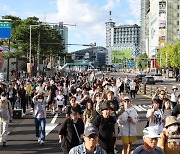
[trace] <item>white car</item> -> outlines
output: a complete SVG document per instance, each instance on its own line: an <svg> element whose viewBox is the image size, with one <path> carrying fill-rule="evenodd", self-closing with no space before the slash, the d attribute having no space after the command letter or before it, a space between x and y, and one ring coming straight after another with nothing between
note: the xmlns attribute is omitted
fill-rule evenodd
<svg viewBox="0 0 180 154"><path fill-rule="evenodd" d="M155 77L154 78L155 82L163 82L163 78L161 74L155 74L151 76Z"/></svg>

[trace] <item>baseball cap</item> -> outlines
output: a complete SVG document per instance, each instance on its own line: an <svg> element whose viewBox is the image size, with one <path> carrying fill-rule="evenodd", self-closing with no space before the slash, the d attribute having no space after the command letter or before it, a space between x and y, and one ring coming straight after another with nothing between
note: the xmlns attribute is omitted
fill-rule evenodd
<svg viewBox="0 0 180 154"><path fill-rule="evenodd" d="M90 126L86 127L84 131L84 135L88 137L89 136L93 134L98 135L99 133L98 134L98 129L94 126Z"/></svg>
<svg viewBox="0 0 180 154"><path fill-rule="evenodd" d="M130 100L131 102L131 99L127 96L123 98L125 99L123 100Z"/></svg>
<svg viewBox="0 0 180 154"><path fill-rule="evenodd" d="M111 109L110 102L106 100L102 103L101 110L101 111L109 109Z"/></svg>
<svg viewBox="0 0 180 154"><path fill-rule="evenodd" d="M159 138L160 136L158 133L158 129L156 127L152 126L144 128L143 132L145 137L152 138Z"/></svg>

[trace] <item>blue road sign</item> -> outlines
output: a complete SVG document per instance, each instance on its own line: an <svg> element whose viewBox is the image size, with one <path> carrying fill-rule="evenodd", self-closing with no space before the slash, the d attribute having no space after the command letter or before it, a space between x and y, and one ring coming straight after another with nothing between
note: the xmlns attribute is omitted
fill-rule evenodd
<svg viewBox="0 0 180 154"><path fill-rule="evenodd" d="M0 38L3 39L7 39L11 38L11 23L9 22L0 22Z"/></svg>
<svg viewBox="0 0 180 154"><path fill-rule="evenodd" d="M127 62L127 66L130 67L131 67L135 66L135 62Z"/></svg>

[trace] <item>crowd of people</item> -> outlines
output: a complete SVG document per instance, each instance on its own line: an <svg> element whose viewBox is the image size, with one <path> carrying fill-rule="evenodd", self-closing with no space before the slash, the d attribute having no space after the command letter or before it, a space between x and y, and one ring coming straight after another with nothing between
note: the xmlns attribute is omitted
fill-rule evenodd
<svg viewBox="0 0 180 154"><path fill-rule="evenodd" d="M172 86L172 91L170 97L167 94L167 90L158 89L152 98L152 108L148 110L146 116L148 120L143 132L144 134L143 138L144 144L133 151L131 149L132 144L137 140L137 132L136 128L138 124L139 120L137 111L132 106L133 101L136 97L138 90L138 81L133 79L130 80L127 75L124 79L122 78L105 77L97 78L94 72L79 73L81 72L75 72L70 76L60 77L56 76L50 79L45 77L22 79L10 82L6 85L0 82L0 93L1 97L0 102L0 138L4 146L6 146L8 131L8 126L13 117L13 110L20 107L23 111L23 116L25 116L28 108L33 110L33 112L35 131L38 143L42 145L45 143L45 133L47 112L50 112L53 116L56 112L59 115L65 113L65 119L59 130L59 142L63 150L64 154L82 153L83 152L88 153L113 154L121 150L116 147L118 134L120 135L122 140L122 153L125 154L163 153L167 154L171 153L176 154L180 154L180 124L178 120L180 120L180 95L176 86Z"/></svg>

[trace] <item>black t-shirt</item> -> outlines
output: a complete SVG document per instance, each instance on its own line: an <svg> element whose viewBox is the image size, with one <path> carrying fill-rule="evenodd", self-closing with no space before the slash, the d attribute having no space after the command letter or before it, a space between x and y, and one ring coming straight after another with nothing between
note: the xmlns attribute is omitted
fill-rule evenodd
<svg viewBox="0 0 180 154"><path fill-rule="evenodd" d="M114 147L113 140L114 128L115 122L112 116L108 117L110 118L105 118L101 115L99 115L94 119L93 124L93 125L97 127L99 131L99 142L100 146L106 150L106 149Z"/></svg>
<svg viewBox="0 0 180 154"><path fill-rule="evenodd" d="M72 107L71 105L67 106L66 110L66 114L70 115L71 109L72 108L74 108L81 116L82 114L81 108L79 104L77 104L76 107Z"/></svg>
<svg viewBox="0 0 180 154"><path fill-rule="evenodd" d="M49 87L48 86L48 90L52 91L51 92L51 97L56 97L56 93L57 87L54 85L53 85Z"/></svg>
<svg viewBox="0 0 180 154"><path fill-rule="evenodd" d="M72 119L68 118L67 118L62 125L59 131L59 135L62 135L63 136L62 143L61 142L62 147L66 149L68 151L72 148L78 145L79 145L79 141L76 131L77 129L77 131L79 135L80 138L80 135L84 133L84 125L83 120L79 118L77 122L78 123L73 123ZM73 124L75 124L75 128L74 126ZM76 130L75 129L76 126Z"/></svg>

